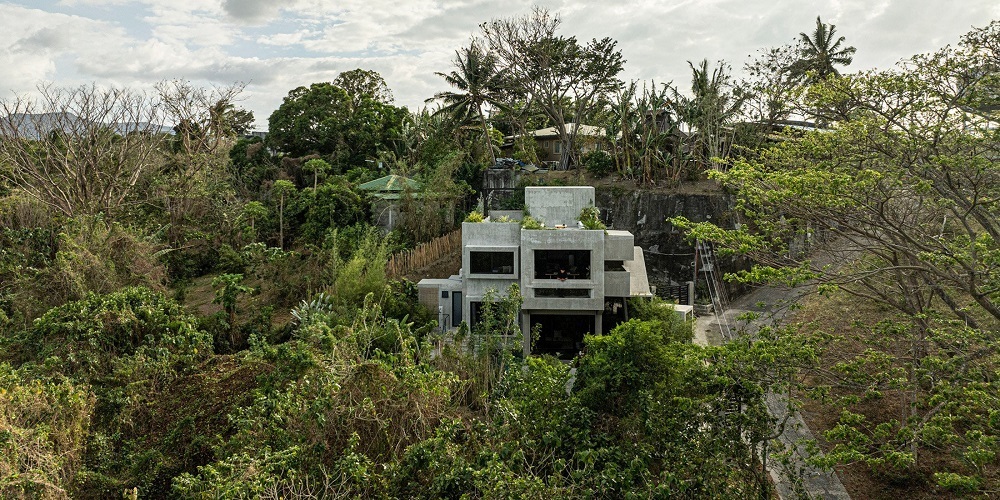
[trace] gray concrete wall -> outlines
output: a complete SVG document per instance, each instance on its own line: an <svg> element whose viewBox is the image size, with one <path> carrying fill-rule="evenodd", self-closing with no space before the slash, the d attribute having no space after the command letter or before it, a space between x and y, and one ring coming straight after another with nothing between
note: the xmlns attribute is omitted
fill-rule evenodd
<svg viewBox="0 0 1000 500"><path fill-rule="evenodd" d="M574 186L570 187L525 187L525 204L532 217L544 223L546 227L553 227L557 225L564 225L568 227L576 227L580 213L586 206L595 206L595 188L588 186Z"/></svg>
<svg viewBox="0 0 1000 500"><path fill-rule="evenodd" d="M470 245L487 246L518 246L520 243L520 225L517 223L475 222L463 222L462 227L462 241L463 247ZM463 258L463 266L467 261Z"/></svg>
<svg viewBox="0 0 1000 500"><path fill-rule="evenodd" d="M503 217L507 217L515 221L521 221L523 217L523 210L490 210L490 217L491 221L496 221Z"/></svg>
<svg viewBox="0 0 1000 500"><path fill-rule="evenodd" d="M604 278L605 282L604 293L605 297L631 297L630 283L631 277L629 271L604 271Z"/></svg>
<svg viewBox="0 0 1000 500"><path fill-rule="evenodd" d="M620 261L632 260L633 256L634 237L630 232L621 230L607 230L604 242L605 252L605 260Z"/></svg>
<svg viewBox="0 0 1000 500"><path fill-rule="evenodd" d="M463 309L463 319L468 322L471 311L470 302L481 301L482 297L491 289L505 295L511 284L518 283L520 266L520 253L519 249L521 229L519 223L502 223L488 222L474 223L466 222L462 224L463 254L463 265L462 269L464 302ZM471 273L470 258L472 251L508 251L514 254L514 270L513 274L488 275Z"/></svg>
<svg viewBox="0 0 1000 500"><path fill-rule="evenodd" d="M525 297L523 309L532 309L603 310L604 278L604 232L600 230L584 230L566 229L564 230L522 230L521 253L521 273L522 293ZM535 279L534 250L590 250L590 278L561 281L557 279ZM592 292L590 298L535 298L534 288L590 288Z"/></svg>

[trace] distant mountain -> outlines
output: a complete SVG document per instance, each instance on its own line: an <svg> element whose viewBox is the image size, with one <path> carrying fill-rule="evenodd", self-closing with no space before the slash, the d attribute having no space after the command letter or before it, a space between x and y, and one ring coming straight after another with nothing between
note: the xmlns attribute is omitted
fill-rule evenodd
<svg viewBox="0 0 1000 500"><path fill-rule="evenodd" d="M13 135L33 139L37 139L54 130L61 130L67 133L84 130L95 125L70 113L46 113L34 114L16 113L0 119L0 135ZM173 127L162 125L155 125L148 122L136 122L134 123L115 123L108 125L119 134L124 134L139 131L173 134Z"/></svg>

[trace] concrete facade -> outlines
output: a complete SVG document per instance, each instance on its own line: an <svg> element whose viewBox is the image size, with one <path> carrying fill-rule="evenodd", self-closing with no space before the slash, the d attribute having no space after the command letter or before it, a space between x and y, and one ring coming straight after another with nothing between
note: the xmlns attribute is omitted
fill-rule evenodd
<svg viewBox="0 0 1000 500"><path fill-rule="evenodd" d="M462 268L459 275L443 280L423 280L418 284L422 301L439 310L439 323L447 329L458 325L457 318L472 323L479 304L490 289L503 295L513 283L519 286L523 299L521 310L521 329L524 335L523 353L543 352L569 356L578 351L585 333L601 334L606 310L618 314L627 297L650 296L642 250L633 245L634 237L627 231L584 230L578 219L584 208L594 205L594 187L527 187L525 191L526 206L532 217L544 224L545 229L523 229L515 222L462 223ZM447 310L456 306L455 291L460 292L461 312ZM538 339L531 339L533 325L541 332ZM448 299L442 296L448 290Z"/></svg>

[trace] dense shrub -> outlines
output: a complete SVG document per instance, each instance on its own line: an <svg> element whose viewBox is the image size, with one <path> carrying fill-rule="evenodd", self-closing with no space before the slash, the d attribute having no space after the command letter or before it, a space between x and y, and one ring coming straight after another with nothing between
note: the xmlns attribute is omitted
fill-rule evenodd
<svg viewBox="0 0 1000 500"><path fill-rule="evenodd" d="M145 288L133 287L105 295L89 294L86 298L54 308L35 321L31 328L6 342L7 352L16 362L36 364L46 373L66 375L82 380L101 379L117 373L130 375L130 382L138 382L147 377L169 377L212 354L211 337L195 329L195 318L186 313L179 304L159 293Z"/></svg>
<svg viewBox="0 0 1000 500"><path fill-rule="evenodd" d="M0 362L0 498L69 498L68 490L81 466L94 400L86 385L77 385L65 379L56 382L26 379L8 364Z"/></svg>
<svg viewBox="0 0 1000 500"><path fill-rule="evenodd" d="M615 168L614 159L606 151L596 150L584 154L582 158L582 162L584 166L590 174L597 178L604 178L611 174Z"/></svg>
<svg viewBox="0 0 1000 500"><path fill-rule="evenodd" d="M43 267L19 267L19 272L12 276L11 307L22 312L27 319L36 317L49 308L74 300L81 300L89 293L110 293L127 286L142 286L160 290L164 288L166 277L165 267L156 260L158 245L126 227L97 216L70 219L60 230L50 250L46 253L44 246L45 230L35 230L23 244L30 244L41 256L52 255L51 259L40 263Z"/></svg>

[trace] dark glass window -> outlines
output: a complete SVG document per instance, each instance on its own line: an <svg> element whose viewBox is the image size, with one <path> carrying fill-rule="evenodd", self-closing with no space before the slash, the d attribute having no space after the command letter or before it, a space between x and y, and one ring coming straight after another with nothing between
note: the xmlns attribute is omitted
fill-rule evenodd
<svg viewBox="0 0 1000 500"><path fill-rule="evenodd" d="M577 289L555 288L536 288L534 295L537 298L590 298L590 289Z"/></svg>
<svg viewBox="0 0 1000 500"><path fill-rule="evenodd" d="M591 273L590 264L591 250L534 250L535 279L590 279Z"/></svg>
<svg viewBox="0 0 1000 500"><path fill-rule="evenodd" d="M481 314L482 302L476 301L471 301L470 304L470 328L475 326L480 322Z"/></svg>
<svg viewBox="0 0 1000 500"><path fill-rule="evenodd" d="M449 291L445 290L442 290L441 293L441 298L449 298Z"/></svg>
<svg viewBox="0 0 1000 500"><path fill-rule="evenodd" d="M514 253L511 251L470 251L470 274L514 274Z"/></svg>

